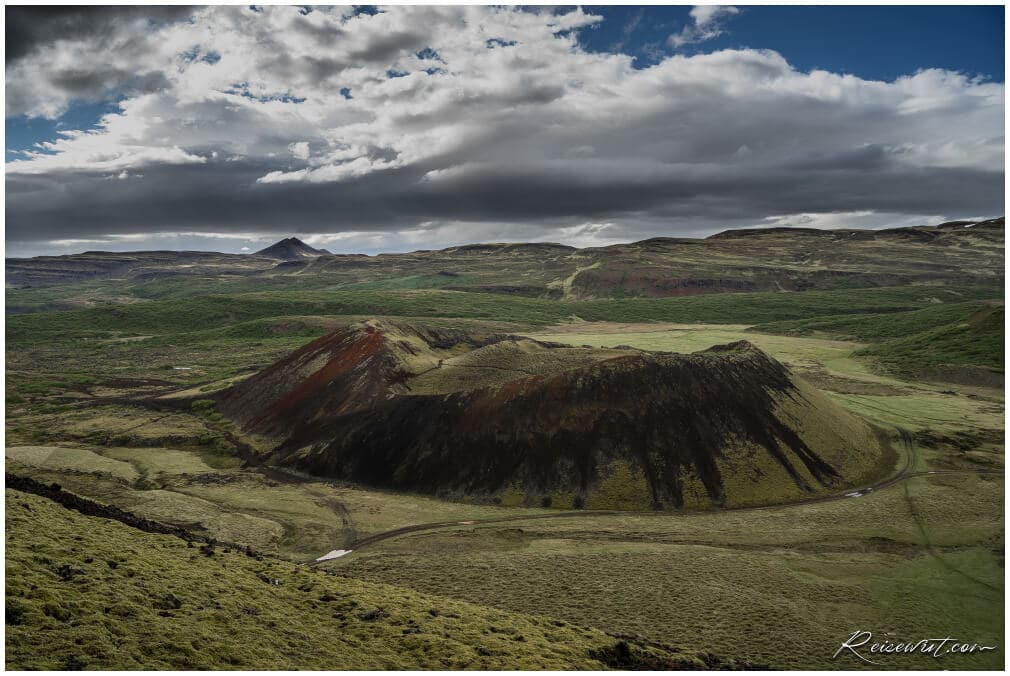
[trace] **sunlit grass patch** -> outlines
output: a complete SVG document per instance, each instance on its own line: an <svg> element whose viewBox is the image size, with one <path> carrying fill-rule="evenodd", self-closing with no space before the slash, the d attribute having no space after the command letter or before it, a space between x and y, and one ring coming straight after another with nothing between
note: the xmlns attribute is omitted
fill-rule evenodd
<svg viewBox="0 0 1010 676"><path fill-rule="evenodd" d="M206 463L200 455L192 451L186 451L159 447L123 448L116 447L99 449L100 454L106 457L130 463L145 475L174 474L199 474L207 472L213 472L215 468Z"/></svg>
<svg viewBox="0 0 1010 676"><path fill-rule="evenodd" d="M7 446L5 450L5 457L23 464L48 470L107 474L126 481L132 481L140 475L137 469L128 462L104 457L87 449L67 447L41 446Z"/></svg>

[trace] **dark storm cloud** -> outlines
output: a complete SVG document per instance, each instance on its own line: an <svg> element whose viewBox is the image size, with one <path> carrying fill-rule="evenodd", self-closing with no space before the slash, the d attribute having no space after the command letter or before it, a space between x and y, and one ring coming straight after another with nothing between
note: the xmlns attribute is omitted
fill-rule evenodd
<svg viewBox="0 0 1010 676"><path fill-rule="evenodd" d="M142 230L203 229L213 231L274 232L287 229L300 232L324 232L344 229L397 230L430 220L472 222L493 219L529 225L526 231L549 230L559 223L619 219L644 213L676 222L705 222L731 224L753 221L754 214L869 211L906 213L910 203L923 213L998 213L1001 209L1002 174L971 169L914 170L892 167L876 174L857 169L787 171L691 172L644 181L613 168L596 172L486 171L434 183L422 181L423 168L389 170L339 184L257 184L255 179L272 169L264 163L219 163L148 168L142 176L123 179L62 173L46 176L9 177L8 190L15 197L7 204L8 240L67 239L86 233L134 233Z"/></svg>
<svg viewBox="0 0 1010 676"><path fill-rule="evenodd" d="M127 25L141 19L151 24L152 29L163 23L185 19L192 13L192 7L180 6L138 6L134 7L98 6L9 6L5 7L5 21L6 61L8 66L37 49L65 40L102 40L114 37Z"/></svg>
<svg viewBox="0 0 1010 676"><path fill-rule="evenodd" d="M370 16L332 7L303 14L293 7L220 7L195 10L192 20L150 29L147 13L89 15L88 27L72 34L57 11L51 38L14 47L21 55L8 70L8 109L58 114L68 97L126 92L120 110L89 132L68 132L21 161L7 163L7 244L93 240L127 235L141 242L145 233L313 233L340 237L379 232L379 246L398 248L397 237L422 249L468 239L557 239L581 242L709 232L732 226L779 223L884 225L936 218L1000 214L1003 200L1003 86L933 69L885 83L820 71L798 72L774 51L734 50L668 58L646 69L635 69L626 55L582 52L571 33L596 20L576 10L562 16L480 7L401 7ZM495 39L513 46L487 48Z"/></svg>

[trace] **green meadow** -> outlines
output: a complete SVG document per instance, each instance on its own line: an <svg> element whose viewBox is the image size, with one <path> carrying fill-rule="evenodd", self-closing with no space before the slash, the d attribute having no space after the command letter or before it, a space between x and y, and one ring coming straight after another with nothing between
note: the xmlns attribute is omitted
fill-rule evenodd
<svg viewBox="0 0 1010 676"><path fill-rule="evenodd" d="M653 298L568 300L444 290L446 276L418 276L325 287L288 279L263 292L244 282L157 281L115 287L108 282L7 292L27 312L8 316L6 468L150 519L179 525L210 538L249 545L268 556L263 562L220 549L210 558L178 540L79 515L34 496L8 492L8 666L14 668L605 668L599 652L630 636L639 664L713 665L728 658L781 668L854 669L869 667L850 657L831 658L841 641L860 628L913 640L941 633L998 645L1003 632L1003 400L1002 307L994 287L909 287ZM211 408L172 406L172 396L200 397L240 380L338 326L372 316L535 337L557 343L685 352L746 339L768 353L835 402L889 435L912 476L865 494L781 507L704 512L573 513L561 497L548 509L448 501L245 466L238 444L259 449L266 441L247 435ZM935 659L891 655L881 668L1000 668L1003 646L995 652ZM326 564L306 566L331 549L356 550ZM606 495L619 509L626 497L617 483ZM171 594L183 604L164 610L157 605ZM61 565L85 571L62 581ZM268 587L256 574L283 581Z"/></svg>

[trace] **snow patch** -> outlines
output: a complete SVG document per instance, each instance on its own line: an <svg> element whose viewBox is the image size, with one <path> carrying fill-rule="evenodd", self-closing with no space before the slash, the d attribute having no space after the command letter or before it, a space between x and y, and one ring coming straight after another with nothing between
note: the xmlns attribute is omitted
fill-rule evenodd
<svg viewBox="0 0 1010 676"><path fill-rule="evenodd" d="M317 562L322 561L338 558L349 554L354 550L345 550L340 549L336 550L333 550L326 554L316 559Z"/></svg>

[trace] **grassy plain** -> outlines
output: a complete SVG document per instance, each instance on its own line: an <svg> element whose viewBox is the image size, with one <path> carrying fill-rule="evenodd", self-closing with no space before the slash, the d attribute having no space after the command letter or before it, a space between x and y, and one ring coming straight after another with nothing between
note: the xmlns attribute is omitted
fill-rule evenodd
<svg viewBox="0 0 1010 676"><path fill-rule="evenodd" d="M443 279L409 276L333 288L294 278L277 281L268 293L249 280L114 282L9 291L8 300L36 312L8 317L7 467L126 509L303 562L366 536L420 523L469 520L477 522L378 541L327 565L344 579L293 571L290 564L228 555L205 558L178 541L93 522L33 497L13 495L7 526L25 545L8 555L8 587L20 601L23 623L8 627L8 666L59 668L75 666L296 668L596 667L587 650L613 641L598 632L551 624L533 614L781 667L860 668L852 659L829 659L841 640L859 628L916 639L940 632L997 644L1003 632L1003 477L975 471L1003 469L1003 398L1001 390L909 377L929 345L945 345L940 361L1002 370L1002 352L993 348L994 324L978 326L988 338L980 353L958 332L981 300L1002 295L995 287L926 287L569 301L441 290ZM170 393L211 391L254 372L339 324L374 315L516 333L559 342L689 352L745 338L786 364L851 412L888 429L900 426L913 434L913 470L964 472L916 477L861 497L773 509L695 514L596 515L483 524L480 520L547 515L550 511L465 504L315 481L290 480L242 467L226 423L195 410L156 410L135 401ZM1004 661L1004 648L994 653L932 661L892 657L887 668L998 668ZM171 618L158 615L150 600L171 593L184 601ZM64 563L87 570L86 576L63 582L52 569ZM391 614L379 622L360 621L356 612L383 606ZM254 576L259 570L284 581L269 587ZM324 591L343 600L322 602ZM126 559L113 570L104 561Z"/></svg>
<svg viewBox="0 0 1010 676"><path fill-rule="evenodd" d="M779 668L864 668L852 657L830 660L841 641L860 628L909 640L943 634L999 645L1003 634L1002 477L920 478L861 497L798 507L672 517L660 515L593 516L447 529L380 542L326 566L341 573L523 612L549 612L611 631L705 646ZM996 668L1004 662L1003 650L972 656L948 656L941 664L922 657L890 656L882 665L891 668Z"/></svg>
<svg viewBox="0 0 1010 676"><path fill-rule="evenodd" d="M642 321L743 323L752 324L850 313L895 312L918 309L937 302L953 302L995 297L1000 293L993 287L895 287L887 288L785 293L733 293L664 298L604 299L564 302L499 294L436 290L349 290L270 292L254 292L229 295L213 294L94 307L88 309L13 315L7 321L7 340L18 345L42 345L73 340L185 334L205 329L219 328L265 318L298 315L322 316L349 315L456 318L512 322L531 325L551 324L574 317L587 321Z"/></svg>

